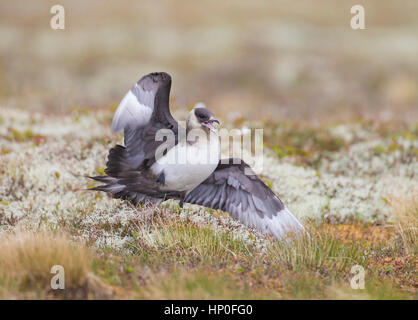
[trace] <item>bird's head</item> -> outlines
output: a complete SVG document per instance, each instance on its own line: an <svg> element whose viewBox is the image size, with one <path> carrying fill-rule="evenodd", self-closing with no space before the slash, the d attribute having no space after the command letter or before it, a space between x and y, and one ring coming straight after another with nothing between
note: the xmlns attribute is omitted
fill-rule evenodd
<svg viewBox="0 0 418 320"><path fill-rule="evenodd" d="M208 109L202 103L198 103L194 108L189 114L187 120L187 130L196 129L203 129L208 133L211 131L217 134L217 129L213 123L221 124L216 118L215 120L213 113Z"/></svg>

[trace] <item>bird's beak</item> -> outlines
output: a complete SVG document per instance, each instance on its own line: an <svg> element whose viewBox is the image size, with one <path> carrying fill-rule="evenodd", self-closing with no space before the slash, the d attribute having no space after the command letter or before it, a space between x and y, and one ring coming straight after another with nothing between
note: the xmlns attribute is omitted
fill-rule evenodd
<svg viewBox="0 0 418 320"><path fill-rule="evenodd" d="M221 122L213 117L212 117L208 120L212 122L212 123L215 122L218 124L221 124L219 123Z"/></svg>
<svg viewBox="0 0 418 320"><path fill-rule="evenodd" d="M220 124L219 120L218 120L213 117L212 117L208 120L203 122L202 125L210 129L211 131L216 133L216 128L213 124L215 121L218 124Z"/></svg>

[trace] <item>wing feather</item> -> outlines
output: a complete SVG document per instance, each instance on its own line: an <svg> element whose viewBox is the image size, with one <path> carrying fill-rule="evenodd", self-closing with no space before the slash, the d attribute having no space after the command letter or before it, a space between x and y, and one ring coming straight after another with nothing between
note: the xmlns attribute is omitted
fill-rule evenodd
<svg viewBox="0 0 418 320"><path fill-rule="evenodd" d="M246 176L245 171L251 168L246 163L242 161L238 165L234 159L229 159L228 163L221 162L213 173L201 184L189 193L185 198L185 202L206 206L215 209L220 209L227 212L234 218L240 221L247 226L254 227L263 233L272 235L282 240L291 234L305 233L305 229L292 213L288 210L279 198L255 174Z"/></svg>
<svg viewBox="0 0 418 320"><path fill-rule="evenodd" d="M149 91L145 91L137 82L128 92L121 101L114 115L112 123L112 130L115 132L128 128L133 129L145 126L150 119L154 108L153 92Z"/></svg>
<svg viewBox="0 0 418 320"><path fill-rule="evenodd" d="M178 124L172 116L169 109L169 97L171 86L171 78L167 73L161 72L159 73L152 73L142 77L124 97L116 110L112 123L112 127L115 132L119 131L123 129L128 163L134 168L138 168L141 165L151 166L155 161L155 150L164 142L155 140L156 133L161 129L171 129L175 137L175 141L177 144Z"/></svg>

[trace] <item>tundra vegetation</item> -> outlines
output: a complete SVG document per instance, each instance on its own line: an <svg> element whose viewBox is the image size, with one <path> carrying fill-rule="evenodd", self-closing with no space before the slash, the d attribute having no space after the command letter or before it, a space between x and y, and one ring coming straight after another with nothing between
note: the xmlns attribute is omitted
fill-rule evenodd
<svg viewBox="0 0 418 320"><path fill-rule="evenodd" d="M75 109L66 115L55 116L4 107L1 117L0 136L1 159L0 214L1 233L0 250L0 294L2 298L232 298L372 298L379 299L416 298L416 250L418 210L416 177L418 173L417 155L418 143L416 127L392 128L390 123L361 122L334 126L302 127L290 123L275 124L265 123L265 148L262 177L305 224L312 240L303 240L287 245L245 227L225 213L191 205L182 212L175 201L158 206L134 207L127 203L87 189L94 185L85 175L103 174L108 149L122 138L112 135L109 129L113 108L105 108L92 111ZM66 290L52 290L50 286L52 265L61 265L65 268ZM365 268L365 290L355 290L350 287L351 269L355 264ZM232 126L251 127L251 122L235 122Z"/></svg>
<svg viewBox="0 0 418 320"><path fill-rule="evenodd" d="M418 2L414 0L391 1L369 0L366 7L366 30L351 30L349 6L340 1L324 0L320 5L307 1L258 2L251 0L206 2L204 7L192 0L184 0L181 7L171 1L111 3L104 6L100 0L63 2L67 15L65 30L53 30L49 27L51 2L12 1L0 5L0 298L57 299L245 299L417 299L418 155L418 40L417 36ZM118 102L138 77L152 71L167 71L173 76L172 105L176 119L185 119L189 106L203 100L221 121L223 128L238 128L244 136L252 128L264 129L264 148L262 178L279 196L308 229L312 239L286 245L245 227L225 213L194 206L185 206L183 213L174 201L158 206L134 207L127 203L87 189L95 184L83 176L104 174L107 152L114 144L122 142L122 136L110 134L110 124ZM63 265L65 272L65 290L52 290L50 285L53 265ZM364 289L352 289L349 282L356 274L349 273L356 264L365 269Z"/></svg>

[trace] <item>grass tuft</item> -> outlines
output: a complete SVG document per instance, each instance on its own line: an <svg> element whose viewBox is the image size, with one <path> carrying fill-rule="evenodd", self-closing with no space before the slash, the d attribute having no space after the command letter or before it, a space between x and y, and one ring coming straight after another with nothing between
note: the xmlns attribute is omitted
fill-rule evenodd
<svg viewBox="0 0 418 320"><path fill-rule="evenodd" d="M406 253L417 255L418 253L417 247L418 231L418 196L407 198L392 198L390 201L396 220L396 227L398 231L398 236Z"/></svg>
<svg viewBox="0 0 418 320"><path fill-rule="evenodd" d="M53 265L59 265L64 267L65 277L65 291L68 293L86 286L87 277L89 270L90 258L90 254L88 249L80 244L69 240L65 235L43 231L39 232L18 230L18 231L2 236L0 243L0 296L9 297L15 294L18 298L22 292L31 292L28 294L41 297L48 293L51 293L51 278L55 275L50 272Z"/></svg>

